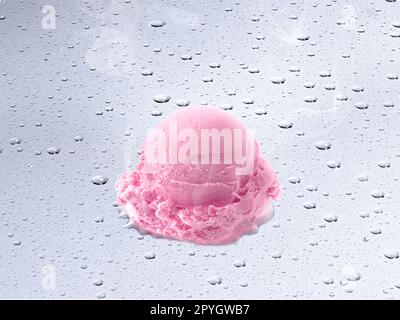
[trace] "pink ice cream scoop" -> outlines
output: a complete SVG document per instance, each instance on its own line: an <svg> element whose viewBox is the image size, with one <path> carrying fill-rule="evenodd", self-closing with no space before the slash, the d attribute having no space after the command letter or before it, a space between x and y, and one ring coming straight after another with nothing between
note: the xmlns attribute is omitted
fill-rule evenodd
<svg viewBox="0 0 400 320"><path fill-rule="evenodd" d="M124 173L118 180L116 184L118 202L128 214L131 222L137 227L155 235L202 244L224 244L234 242L244 234L248 233L272 215L270 200L276 199L279 193L279 183L276 174L261 156L257 142L241 121L222 109L213 107L192 107L181 109L162 121L147 136L141 151L140 160L135 171Z"/></svg>

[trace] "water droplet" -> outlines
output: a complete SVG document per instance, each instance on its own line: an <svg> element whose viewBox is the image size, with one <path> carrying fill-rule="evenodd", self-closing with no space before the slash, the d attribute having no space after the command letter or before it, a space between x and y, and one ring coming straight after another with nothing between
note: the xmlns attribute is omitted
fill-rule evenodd
<svg viewBox="0 0 400 320"><path fill-rule="evenodd" d="M327 141L324 141L320 140L322 141L318 141L315 143L315 147L320 150L329 150L331 147L331 143Z"/></svg>
<svg viewBox="0 0 400 320"><path fill-rule="evenodd" d="M336 215L326 215L322 218L327 222L331 223L333 222L337 222L338 218Z"/></svg>
<svg viewBox="0 0 400 320"><path fill-rule="evenodd" d="M363 110L368 109L368 104L367 104L363 102L357 102L359 103L355 103L355 107L358 109Z"/></svg>
<svg viewBox="0 0 400 320"><path fill-rule="evenodd" d="M331 77L331 72L327 70L325 71L321 71L319 75L322 77Z"/></svg>
<svg viewBox="0 0 400 320"><path fill-rule="evenodd" d="M316 203L314 202L306 202L303 204L304 208L309 209L315 209L316 207Z"/></svg>
<svg viewBox="0 0 400 320"><path fill-rule="evenodd" d="M278 126L283 129L288 129L293 127L293 122L291 122L286 120L282 120L278 122Z"/></svg>
<svg viewBox="0 0 400 320"><path fill-rule="evenodd" d="M209 64L209 67L212 68L220 68L221 65L220 64L216 62L213 62Z"/></svg>
<svg viewBox="0 0 400 320"><path fill-rule="evenodd" d="M267 113L267 109L264 107L260 107L256 109L255 110L255 114L260 115L266 115Z"/></svg>
<svg viewBox="0 0 400 320"><path fill-rule="evenodd" d="M176 105L180 107L184 107L189 105L190 103L190 101L186 99L179 99L175 101Z"/></svg>
<svg viewBox="0 0 400 320"><path fill-rule="evenodd" d="M185 61L187 61L192 60L192 56L188 54L185 54L181 56L181 59Z"/></svg>
<svg viewBox="0 0 400 320"><path fill-rule="evenodd" d="M151 113L152 116L160 116L164 113L160 110L159 110L155 109L157 110L152 110Z"/></svg>
<svg viewBox="0 0 400 320"><path fill-rule="evenodd" d="M97 176L92 177L91 182L96 185L103 185L107 183L108 181L108 177L100 175L95 175Z"/></svg>
<svg viewBox="0 0 400 320"><path fill-rule="evenodd" d="M386 160L382 160L378 162L377 165L382 168L389 168L391 165L392 164L388 161Z"/></svg>
<svg viewBox="0 0 400 320"><path fill-rule="evenodd" d="M155 27L161 27L165 25L166 23L164 21L160 20L154 20L150 22L150 26Z"/></svg>
<svg viewBox="0 0 400 320"><path fill-rule="evenodd" d="M371 194L372 197L377 198L384 198L384 192L380 191L373 191Z"/></svg>
<svg viewBox="0 0 400 320"><path fill-rule="evenodd" d="M93 281L92 284L96 286L102 286L103 285L103 281L101 279L97 279Z"/></svg>
<svg viewBox="0 0 400 320"><path fill-rule="evenodd" d="M394 107L394 103L390 101L385 101L384 103L383 101L383 106L389 108L390 108Z"/></svg>
<svg viewBox="0 0 400 320"><path fill-rule="evenodd" d="M328 161L326 164L329 168L334 169L340 168L341 167L341 163L339 161L331 160L332 161Z"/></svg>
<svg viewBox="0 0 400 320"><path fill-rule="evenodd" d="M17 145L21 143L23 141L21 140L23 139L19 138L13 137L15 138L11 138L9 141L10 145Z"/></svg>
<svg viewBox="0 0 400 320"><path fill-rule="evenodd" d="M220 107L225 110L232 110L233 108L233 106L231 104L227 103L223 104L222 103Z"/></svg>
<svg viewBox="0 0 400 320"><path fill-rule="evenodd" d="M240 267L244 267L246 266L246 262L243 260L235 260L233 263L234 266L240 268Z"/></svg>
<svg viewBox="0 0 400 320"><path fill-rule="evenodd" d="M357 271L355 267L351 265L348 265L342 268L342 275L349 281L357 281L361 278L361 274Z"/></svg>
<svg viewBox="0 0 400 320"><path fill-rule="evenodd" d="M149 252L151 251L147 252L146 252L144 256L145 258L146 259L151 260L156 258L156 256L154 252Z"/></svg>
<svg viewBox="0 0 400 320"><path fill-rule="evenodd" d="M375 234L373 235L378 235L382 233L382 230L379 228L372 228L371 230L370 228L370 233Z"/></svg>
<svg viewBox="0 0 400 320"><path fill-rule="evenodd" d="M154 95L153 99L155 102L160 103L164 103L168 102L171 98L170 96L163 94L159 94L155 96Z"/></svg>
<svg viewBox="0 0 400 320"><path fill-rule="evenodd" d="M300 35L295 38L300 41L304 41L309 40L310 37L307 35Z"/></svg>
<svg viewBox="0 0 400 320"><path fill-rule="evenodd" d="M286 80L282 77L276 76L278 77L273 77L271 78L271 82L275 84L283 84L285 81Z"/></svg>
<svg viewBox="0 0 400 320"><path fill-rule="evenodd" d="M293 176L289 178L288 181L293 184L299 184L301 181L300 177Z"/></svg>
<svg viewBox="0 0 400 320"><path fill-rule="evenodd" d="M312 103L316 102L318 100L317 97L313 96L306 96L304 99L305 102Z"/></svg>
<svg viewBox="0 0 400 320"><path fill-rule="evenodd" d="M395 250L391 250L386 252L385 251L384 255L386 258L391 259L398 259L399 257L399 252Z"/></svg>
<svg viewBox="0 0 400 320"><path fill-rule="evenodd" d="M60 148L56 147L50 147L47 149L47 153L53 155L58 154L61 150Z"/></svg>
<svg viewBox="0 0 400 320"><path fill-rule="evenodd" d="M212 276L208 278L207 281L209 284L214 285L221 284L222 282L222 278L219 276Z"/></svg>

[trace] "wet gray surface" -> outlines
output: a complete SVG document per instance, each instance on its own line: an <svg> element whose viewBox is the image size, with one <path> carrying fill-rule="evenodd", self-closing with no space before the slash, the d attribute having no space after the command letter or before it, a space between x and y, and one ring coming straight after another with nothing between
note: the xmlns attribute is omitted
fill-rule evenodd
<svg viewBox="0 0 400 320"><path fill-rule="evenodd" d="M400 298L399 178L400 174L399 76L400 72L400 2L376 1L89 1L34 1L0 0L0 182L0 298L253 298L320 298L325 299ZM126 229L115 204L114 184L119 174L136 164L138 150L146 132L162 118L187 103L191 105L208 104L221 106L238 116L254 130L271 165L279 172L283 194L275 206L275 217L257 232L229 246L203 246L143 236L133 229ZM57 14L54 26L51 20L41 9L44 5L53 6ZM159 104L152 100L159 93L171 96L170 102ZM94 176L101 176L108 179L104 185L91 183Z"/></svg>

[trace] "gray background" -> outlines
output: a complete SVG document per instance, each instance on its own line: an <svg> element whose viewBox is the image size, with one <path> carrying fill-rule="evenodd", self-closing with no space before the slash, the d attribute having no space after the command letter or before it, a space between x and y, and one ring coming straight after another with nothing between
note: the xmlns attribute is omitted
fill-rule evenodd
<svg viewBox="0 0 400 320"><path fill-rule="evenodd" d="M128 1L37 1L0 0L0 298L256 298L319 298L323 299L400 298L400 259L395 258L400 250L399 222L400 126L399 108L400 38L400 3L384 1L243 1ZM179 99L189 99L192 105L208 104L228 107L254 130L266 157L279 174L282 187L281 199L275 203L275 217L256 232L229 246L203 246L143 236L133 229L126 229L115 204L114 184L119 174L135 167L137 152L146 132L162 118L179 108L175 102ZM43 29L41 6L53 5L57 13L55 29ZM168 103L157 105L152 98L157 94L166 94L172 97ZM108 177L108 183L100 186L92 184L91 178L97 175ZM330 150L320 150L314 146L319 141L332 143ZM167 24L158 28L150 26L152 20L162 20ZM222 284L212 285L207 281L221 276ZM273 77L284 77L284 84L271 83ZM50 147L60 148L59 154L48 154ZM237 262L244 260L247 266L236 267ZM156 254L154 259L145 259L148 253ZM219 63L221 68L210 68L211 63ZM213 77L213 82L204 82L205 77ZM369 107L359 110L360 102ZM181 58L191 54L191 61Z"/></svg>

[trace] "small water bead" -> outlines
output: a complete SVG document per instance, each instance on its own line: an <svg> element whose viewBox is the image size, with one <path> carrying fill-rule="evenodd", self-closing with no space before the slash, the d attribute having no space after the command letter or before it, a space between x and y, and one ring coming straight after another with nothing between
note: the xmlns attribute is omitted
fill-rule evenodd
<svg viewBox="0 0 400 320"><path fill-rule="evenodd" d="M152 116L160 116L164 113L160 110L152 110L151 113Z"/></svg>
<svg viewBox="0 0 400 320"><path fill-rule="evenodd" d="M266 108L264 107L260 107L256 109L255 110L255 114L258 115L266 115L268 113Z"/></svg>
<svg viewBox="0 0 400 320"><path fill-rule="evenodd" d="M384 256L389 259L398 259L399 257L399 252L395 250L390 250L392 251L388 251L384 253Z"/></svg>
<svg viewBox="0 0 400 320"><path fill-rule="evenodd" d="M187 61L192 60L192 56L188 54L185 54L181 56L181 59L185 61Z"/></svg>
<svg viewBox="0 0 400 320"><path fill-rule="evenodd" d="M254 74L256 74L260 72L261 71L257 68L251 68L247 71L249 71L249 73Z"/></svg>
<svg viewBox="0 0 400 320"><path fill-rule="evenodd" d="M398 75L396 74L388 74L387 77L389 80L397 80L398 79Z"/></svg>
<svg viewBox="0 0 400 320"><path fill-rule="evenodd" d="M348 266L343 267L341 271L345 279L349 281L358 281L360 278L361 280L361 275L355 267L351 265L346 265Z"/></svg>
<svg viewBox="0 0 400 320"><path fill-rule="evenodd" d="M392 165L391 164L390 162L385 160L382 160L378 162L377 165L382 168L388 168Z"/></svg>
<svg viewBox="0 0 400 320"><path fill-rule="evenodd" d="M281 252L276 252L274 253L270 256L274 259L281 259L282 255Z"/></svg>
<svg viewBox="0 0 400 320"><path fill-rule="evenodd" d="M357 102L359 103L355 103L355 107L358 109L363 110L368 109L369 106L367 106L369 105L363 102Z"/></svg>
<svg viewBox="0 0 400 320"><path fill-rule="evenodd" d="M288 181L293 184L299 184L301 182L301 178L300 177L292 176L293 177L289 177Z"/></svg>
<svg viewBox="0 0 400 320"><path fill-rule="evenodd" d="M102 286L103 285L103 281L100 279L96 279L91 283L95 286Z"/></svg>
<svg viewBox="0 0 400 320"><path fill-rule="evenodd" d="M146 252L144 256L145 258L146 259L151 260L156 258L156 256L154 252L149 252L151 251L147 252Z"/></svg>
<svg viewBox="0 0 400 320"><path fill-rule="evenodd" d="M376 235L378 235L382 233L382 230L379 228L378 227L370 229L370 233Z"/></svg>
<svg viewBox="0 0 400 320"><path fill-rule="evenodd" d="M304 87L308 89L311 89L315 87L315 84L311 82L307 82L303 84Z"/></svg>
<svg viewBox="0 0 400 320"><path fill-rule="evenodd" d="M292 72L300 72L300 68L296 66L293 66L289 68L289 71Z"/></svg>
<svg viewBox="0 0 400 320"><path fill-rule="evenodd" d="M171 97L165 94L159 94L155 96L154 95L153 99L155 102L160 103L164 103L168 102L171 98Z"/></svg>
<svg viewBox="0 0 400 320"><path fill-rule="evenodd" d="M207 279L207 282L212 285L218 285L222 283L222 278L219 276L212 276Z"/></svg>
<svg viewBox="0 0 400 320"><path fill-rule="evenodd" d="M347 101L348 99L348 97L346 95L340 94L335 97L337 99L335 100L342 101Z"/></svg>
<svg viewBox="0 0 400 320"><path fill-rule="evenodd" d="M304 96L304 101L309 103L313 103L317 101L318 99L317 97L313 96L306 96L305 98Z"/></svg>
<svg viewBox="0 0 400 320"><path fill-rule="evenodd" d="M224 110L232 110L233 108L233 106L232 105L228 103L223 103L225 104L221 104L220 107Z"/></svg>
<svg viewBox="0 0 400 320"><path fill-rule="evenodd" d="M354 92L360 92L364 91L364 88L362 86L356 85L351 88Z"/></svg>
<svg viewBox="0 0 400 320"><path fill-rule="evenodd" d="M153 75L153 71L149 69L142 69L141 74L144 76L149 76Z"/></svg>
<svg viewBox="0 0 400 320"><path fill-rule="evenodd" d="M215 68L220 68L221 65L219 64L221 63L213 62L209 64L209 67L214 69Z"/></svg>
<svg viewBox="0 0 400 320"><path fill-rule="evenodd" d="M327 285L335 284L334 283L334 279L332 278L328 278L324 280L323 279L323 283Z"/></svg>
<svg viewBox="0 0 400 320"><path fill-rule="evenodd" d="M380 191L373 191L371 194L372 197L375 198L384 198L384 192Z"/></svg>
<svg viewBox="0 0 400 320"><path fill-rule="evenodd" d="M234 266L238 268L243 267L247 266L246 265L246 262L243 260L235 260L233 263Z"/></svg>
<svg viewBox="0 0 400 320"><path fill-rule="evenodd" d="M153 20L150 22L150 26L160 28L158 27L163 27L166 23L164 21L160 20Z"/></svg>
<svg viewBox="0 0 400 320"><path fill-rule="evenodd" d="M326 164L329 168L334 169L340 168L341 167L341 163L339 161L331 160L332 161L328 161Z"/></svg>
<svg viewBox="0 0 400 320"><path fill-rule="evenodd" d="M109 179L108 178L108 177L101 175L96 175L91 178L91 182L96 185L103 185L107 183Z"/></svg>
<svg viewBox="0 0 400 320"><path fill-rule="evenodd" d="M202 81L206 83L208 83L213 82L213 78L210 76L204 76L203 78L202 76Z"/></svg>
<svg viewBox="0 0 400 320"><path fill-rule="evenodd" d="M358 175L357 178L358 181L363 182L369 181L367 180L369 179L367 175Z"/></svg>
<svg viewBox="0 0 400 320"><path fill-rule="evenodd" d="M368 218L370 216L369 213L365 212L363 212L358 215L362 218Z"/></svg>
<svg viewBox="0 0 400 320"><path fill-rule="evenodd" d="M331 72L327 70L326 71L322 71L318 74L322 77L331 77Z"/></svg>
<svg viewBox="0 0 400 320"><path fill-rule="evenodd" d="M314 202L306 202L303 204L304 208L311 210L309 209L315 209L316 207L316 203Z"/></svg>
<svg viewBox="0 0 400 320"><path fill-rule="evenodd" d="M277 76L278 77L273 77L271 78L271 82L274 84L282 84L286 81L285 78Z"/></svg>
<svg viewBox="0 0 400 320"><path fill-rule="evenodd" d="M314 185L309 185L305 188L309 191L312 192L316 192L318 189L318 187Z"/></svg>
<svg viewBox="0 0 400 320"><path fill-rule="evenodd" d="M295 38L300 41L305 41L309 40L310 37L307 35L299 35Z"/></svg>
<svg viewBox="0 0 400 320"><path fill-rule="evenodd" d="M184 107L189 105L190 103L190 101L186 99L179 99L175 101L176 105L180 107Z"/></svg>
<svg viewBox="0 0 400 320"><path fill-rule="evenodd" d="M278 126L283 129L289 129L293 127L293 122L291 122L286 120L282 120L278 122Z"/></svg>
<svg viewBox="0 0 400 320"><path fill-rule="evenodd" d="M17 145L21 143L22 141L22 139L21 138L13 137L15 138L11 138L9 141L9 144L12 145Z"/></svg>
<svg viewBox="0 0 400 320"><path fill-rule="evenodd" d="M62 150L58 147L50 147L47 149L47 153L53 155L59 154L58 153Z"/></svg>
<svg viewBox="0 0 400 320"><path fill-rule="evenodd" d="M250 98L246 98L241 101L245 104L254 104L254 100Z"/></svg>
<svg viewBox="0 0 400 320"><path fill-rule="evenodd" d="M74 137L74 141L79 142L83 141L83 137L79 135Z"/></svg>
<svg viewBox="0 0 400 320"><path fill-rule="evenodd" d="M390 108L394 107L394 103L390 101L385 101L384 103L383 101L383 106L389 108Z"/></svg>
<svg viewBox="0 0 400 320"><path fill-rule="evenodd" d="M337 87L333 84L328 84L324 86L325 89L331 91L331 90L335 90L336 88Z"/></svg>
<svg viewBox="0 0 400 320"><path fill-rule="evenodd" d="M327 222L332 223L332 222L336 222L338 221L338 217L335 215L326 215L322 218Z"/></svg>
<svg viewBox="0 0 400 320"><path fill-rule="evenodd" d="M331 148L332 144L330 142L321 140L322 141L318 141L315 143L315 147L320 150L329 150Z"/></svg>

